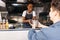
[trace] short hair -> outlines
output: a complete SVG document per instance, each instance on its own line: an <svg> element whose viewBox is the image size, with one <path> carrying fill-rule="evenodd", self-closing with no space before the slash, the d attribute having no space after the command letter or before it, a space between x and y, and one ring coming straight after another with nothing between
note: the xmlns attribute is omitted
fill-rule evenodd
<svg viewBox="0 0 60 40"><path fill-rule="evenodd" d="M60 0L52 0L51 5L51 7L53 7L58 10L60 11Z"/></svg>

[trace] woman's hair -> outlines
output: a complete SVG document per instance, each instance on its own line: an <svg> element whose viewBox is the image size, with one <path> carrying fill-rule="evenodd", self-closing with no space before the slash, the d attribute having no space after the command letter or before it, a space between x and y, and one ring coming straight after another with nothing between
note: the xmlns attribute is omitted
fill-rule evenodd
<svg viewBox="0 0 60 40"><path fill-rule="evenodd" d="M60 11L60 0L52 0L51 5L51 7L53 7L58 10Z"/></svg>
<svg viewBox="0 0 60 40"><path fill-rule="evenodd" d="M33 6L33 3L29 3L26 5L32 4Z"/></svg>
<svg viewBox="0 0 60 40"><path fill-rule="evenodd" d="M34 4L32 0L31 2L27 2L27 6L30 4L32 4L34 8Z"/></svg>

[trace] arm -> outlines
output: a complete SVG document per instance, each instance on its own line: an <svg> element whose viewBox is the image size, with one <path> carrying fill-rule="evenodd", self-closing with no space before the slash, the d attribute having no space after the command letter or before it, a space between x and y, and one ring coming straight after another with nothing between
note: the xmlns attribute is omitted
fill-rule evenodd
<svg viewBox="0 0 60 40"><path fill-rule="evenodd" d="M33 16L33 20L36 20L36 16Z"/></svg>
<svg viewBox="0 0 60 40"><path fill-rule="evenodd" d="M33 29L29 31L28 35L28 39L31 40L43 40L41 39L45 40L47 39L47 38L42 31L37 32Z"/></svg>
<svg viewBox="0 0 60 40"><path fill-rule="evenodd" d="M23 18L23 22L29 22L31 20L25 20L25 17L21 17Z"/></svg>
<svg viewBox="0 0 60 40"><path fill-rule="evenodd" d="M24 22L29 22L31 20L25 20L26 11L24 11L22 15L23 21Z"/></svg>
<svg viewBox="0 0 60 40"><path fill-rule="evenodd" d="M39 22L38 23L38 27L44 28L48 28L48 26L44 25Z"/></svg>
<svg viewBox="0 0 60 40"><path fill-rule="evenodd" d="M39 29L40 27L43 28L48 28L48 26L46 26L37 21L36 23L38 24L36 24ZM36 25L35 27L33 23L31 24L30 22L30 24L34 30L36 27Z"/></svg>

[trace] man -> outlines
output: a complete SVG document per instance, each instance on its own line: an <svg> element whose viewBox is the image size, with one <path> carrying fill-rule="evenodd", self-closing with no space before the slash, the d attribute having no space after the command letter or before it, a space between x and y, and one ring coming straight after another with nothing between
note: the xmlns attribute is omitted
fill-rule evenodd
<svg viewBox="0 0 60 40"><path fill-rule="evenodd" d="M52 0L51 5L50 11L49 15L51 20L52 20L54 24L52 25L48 28L43 28L38 32L37 33L34 29L30 30L28 36L29 40L60 40L60 0Z"/></svg>

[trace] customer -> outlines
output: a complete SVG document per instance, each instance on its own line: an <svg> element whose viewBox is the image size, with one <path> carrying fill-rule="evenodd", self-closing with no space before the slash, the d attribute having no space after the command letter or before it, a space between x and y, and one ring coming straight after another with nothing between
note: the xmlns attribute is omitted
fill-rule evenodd
<svg viewBox="0 0 60 40"><path fill-rule="evenodd" d="M52 20L54 24L52 25L48 28L43 28L38 32L37 32L33 29L29 31L28 38L30 40L60 40L60 0L52 0L51 5L50 11L49 15L51 20Z"/></svg>
<svg viewBox="0 0 60 40"><path fill-rule="evenodd" d="M32 27L29 23L34 19L36 19L36 14L34 10L33 12L33 3L28 3L27 8L28 9L24 11L22 15L23 19L23 27L26 28L32 28Z"/></svg>

